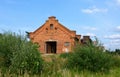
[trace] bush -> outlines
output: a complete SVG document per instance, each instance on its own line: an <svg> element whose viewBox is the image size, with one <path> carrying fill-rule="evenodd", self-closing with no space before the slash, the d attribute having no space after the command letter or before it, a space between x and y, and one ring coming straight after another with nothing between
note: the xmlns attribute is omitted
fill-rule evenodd
<svg viewBox="0 0 120 77"><path fill-rule="evenodd" d="M87 70L95 72L99 72L100 71L105 72L109 71L109 70L112 66L114 62L113 61L112 57L108 54L102 51L104 50L98 46L92 44L88 44L83 46L78 45L74 50L74 53L68 58L67 63L67 68L72 69L76 69L80 71L83 70Z"/></svg>
<svg viewBox="0 0 120 77"><path fill-rule="evenodd" d="M6 32L4 33L0 36L0 61L1 59L0 63L1 69L4 69L5 68L8 73L8 69L10 73L24 74L23 73L25 72L34 74L39 73L42 71L43 63L43 61L40 54L38 50L38 46L29 41L27 41L27 38L20 35L16 35L15 33L7 32ZM2 72L4 72L3 70Z"/></svg>

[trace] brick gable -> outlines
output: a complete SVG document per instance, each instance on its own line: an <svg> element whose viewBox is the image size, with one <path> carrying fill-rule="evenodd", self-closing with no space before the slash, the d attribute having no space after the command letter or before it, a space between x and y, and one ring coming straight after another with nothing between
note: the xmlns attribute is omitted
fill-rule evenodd
<svg viewBox="0 0 120 77"><path fill-rule="evenodd" d="M69 52L73 49L72 48L75 44L75 39L76 37L79 41L80 43L80 37L81 37L80 35L76 35L76 31L72 31L67 28L58 22L59 21L55 19L57 18L53 16L51 16L42 26L33 32L30 32L29 35L30 39L35 43L39 44L40 45L39 49L41 53L60 53Z"/></svg>

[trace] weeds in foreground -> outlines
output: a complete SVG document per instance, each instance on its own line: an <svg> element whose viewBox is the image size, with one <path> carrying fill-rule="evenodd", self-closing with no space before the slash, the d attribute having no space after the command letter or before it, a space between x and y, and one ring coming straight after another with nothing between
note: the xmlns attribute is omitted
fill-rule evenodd
<svg viewBox="0 0 120 77"><path fill-rule="evenodd" d="M108 54L98 49L97 50L95 46L81 46L83 47L79 46L78 46L70 57L68 58L67 62L66 66L67 64L67 68L71 69L75 69L76 71L76 69L80 71L83 70L88 70L94 72L108 72L110 70L114 63L112 56L111 56Z"/></svg>
<svg viewBox="0 0 120 77"><path fill-rule="evenodd" d="M38 48L38 46L29 41L27 41L27 38L22 36L23 35L17 35L14 33L8 32L6 32L1 35L0 36L0 67L1 71L3 74L7 72L8 73L20 74L24 74L26 72L30 74L35 74L40 73L43 67L43 61L39 52L37 48Z"/></svg>
<svg viewBox="0 0 120 77"><path fill-rule="evenodd" d="M74 51L73 53L66 53L59 55L47 55L45 56L41 55L37 49L37 45L33 44L25 38L19 35L18 35L11 33L5 33L1 35L0 36L0 77L119 77L120 75L120 57L118 56L111 56L111 55L101 51L103 50L99 48L99 45L97 45L97 47L93 45L81 46L77 46ZM44 63L43 61L44 58ZM110 72L105 72L108 71Z"/></svg>

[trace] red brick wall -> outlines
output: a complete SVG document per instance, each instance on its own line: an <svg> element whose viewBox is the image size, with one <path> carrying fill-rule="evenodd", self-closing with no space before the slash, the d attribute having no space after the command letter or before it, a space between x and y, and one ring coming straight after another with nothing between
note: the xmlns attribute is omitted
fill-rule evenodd
<svg viewBox="0 0 120 77"><path fill-rule="evenodd" d="M76 33L72 31L71 31L59 23L58 20L54 19L56 18L52 16L53 17L49 17L49 19L44 23L46 24L44 24L39 28L35 31L34 32L30 32L30 38L33 42L37 42L40 46L39 50L40 50L41 53L46 53L46 47L45 49L46 45L46 41L56 41L57 43L57 52L55 53L64 53L65 52L65 48L67 48L70 52L72 48L73 45L74 47L74 38L76 35ZM67 47L65 46L64 45L65 42L70 42L70 46ZM50 29L50 24L53 24L53 29Z"/></svg>

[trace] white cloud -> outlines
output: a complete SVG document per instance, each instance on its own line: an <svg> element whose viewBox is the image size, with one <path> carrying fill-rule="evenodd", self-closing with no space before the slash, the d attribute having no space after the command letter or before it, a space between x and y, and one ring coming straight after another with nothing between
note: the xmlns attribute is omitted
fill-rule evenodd
<svg viewBox="0 0 120 77"><path fill-rule="evenodd" d="M85 35L93 37L96 36L94 33L86 33Z"/></svg>
<svg viewBox="0 0 120 77"><path fill-rule="evenodd" d="M120 30L120 26L117 26L116 28L119 32Z"/></svg>
<svg viewBox="0 0 120 77"><path fill-rule="evenodd" d="M118 6L116 7L120 6L120 0L109 0L105 3L107 3L107 5L111 6L111 8L115 7Z"/></svg>
<svg viewBox="0 0 120 77"><path fill-rule="evenodd" d="M95 13L101 13L99 12L104 13L108 11L109 10L105 8L101 8L93 7L92 8L84 9L80 10L84 13L90 14Z"/></svg>
<svg viewBox="0 0 120 77"><path fill-rule="evenodd" d="M111 39L120 39L120 34L112 34L114 35L104 36L104 38Z"/></svg>
<svg viewBox="0 0 120 77"><path fill-rule="evenodd" d="M115 39L110 41L112 42L110 43L118 45L120 44L120 39Z"/></svg>
<svg viewBox="0 0 120 77"><path fill-rule="evenodd" d="M117 5L120 5L120 0L115 0Z"/></svg>
<svg viewBox="0 0 120 77"><path fill-rule="evenodd" d="M120 39L116 39L118 40L115 39L114 40L110 40L110 44L108 45L115 46L120 46Z"/></svg>
<svg viewBox="0 0 120 77"><path fill-rule="evenodd" d="M114 49L119 49L120 47L120 43L116 43L110 42L105 44L104 45L105 49L116 50Z"/></svg>
<svg viewBox="0 0 120 77"><path fill-rule="evenodd" d="M83 29L90 30L94 31L98 29L94 27L85 26L84 28L83 26Z"/></svg>
<svg viewBox="0 0 120 77"><path fill-rule="evenodd" d="M112 49L112 50L120 48L120 39L111 39L106 43L104 45L106 49L111 49Z"/></svg>

